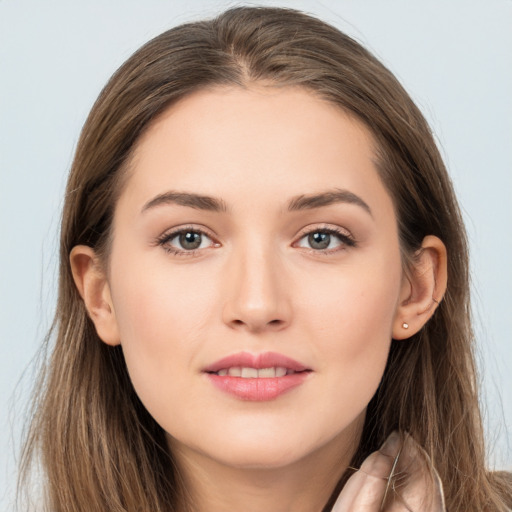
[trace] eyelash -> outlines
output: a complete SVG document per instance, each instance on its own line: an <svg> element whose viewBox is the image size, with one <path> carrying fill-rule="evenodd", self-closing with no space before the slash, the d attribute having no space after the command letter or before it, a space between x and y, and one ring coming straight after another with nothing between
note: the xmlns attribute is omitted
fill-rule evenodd
<svg viewBox="0 0 512 512"><path fill-rule="evenodd" d="M176 256L182 256L186 257L195 255L205 248L200 248L188 250L181 250L168 244L169 242L181 234L190 233L198 234L206 237L212 240L214 248L220 246L220 243L214 241L213 237L207 232L201 228L189 226L191 227L183 227L164 234L156 239L156 243L169 253ZM302 247L304 249L318 255L329 255L344 249L356 247L358 242L350 235L338 229L331 227L316 227L315 229L311 229L302 233L297 242L294 242L293 246L296 247L299 242L310 235L316 233L321 233L336 236L341 243L341 248L327 249L318 249Z"/></svg>

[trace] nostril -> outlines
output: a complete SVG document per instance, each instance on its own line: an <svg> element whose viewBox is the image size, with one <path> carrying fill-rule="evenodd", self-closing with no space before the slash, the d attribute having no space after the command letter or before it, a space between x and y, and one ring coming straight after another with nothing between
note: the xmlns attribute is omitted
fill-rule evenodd
<svg viewBox="0 0 512 512"><path fill-rule="evenodd" d="M260 322L256 322L246 321L239 319L233 319L230 323L233 328L247 327L251 330L259 330L267 328L275 329L276 328L281 328L285 323L285 321L280 319L274 319L270 321L266 322L264 321Z"/></svg>

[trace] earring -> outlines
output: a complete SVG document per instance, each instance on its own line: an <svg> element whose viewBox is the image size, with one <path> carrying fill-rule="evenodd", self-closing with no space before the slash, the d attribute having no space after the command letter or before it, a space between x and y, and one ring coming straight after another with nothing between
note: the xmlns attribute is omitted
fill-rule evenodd
<svg viewBox="0 0 512 512"><path fill-rule="evenodd" d="M404 322L402 325L402 326L404 329L408 329L409 327L408 323Z"/></svg>

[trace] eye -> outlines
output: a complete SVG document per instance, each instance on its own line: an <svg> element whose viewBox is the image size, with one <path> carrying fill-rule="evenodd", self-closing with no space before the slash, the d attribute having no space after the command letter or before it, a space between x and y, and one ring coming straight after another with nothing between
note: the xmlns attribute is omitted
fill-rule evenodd
<svg viewBox="0 0 512 512"><path fill-rule="evenodd" d="M203 245L205 240L207 237L201 233L197 232L189 231L185 231L187 232L182 232L174 236L169 242L172 246L173 241L177 243L181 249L188 250L194 250L199 248Z"/></svg>
<svg viewBox="0 0 512 512"><path fill-rule="evenodd" d="M191 254L198 250L208 248L217 245L205 232L197 229L185 228L163 235L157 242L166 250L174 254Z"/></svg>
<svg viewBox="0 0 512 512"><path fill-rule="evenodd" d="M302 236L296 244L296 246L314 250L315 251L324 251L329 252L345 246L352 247L356 245L354 240L351 236L336 229L330 228L318 229L309 232Z"/></svg>

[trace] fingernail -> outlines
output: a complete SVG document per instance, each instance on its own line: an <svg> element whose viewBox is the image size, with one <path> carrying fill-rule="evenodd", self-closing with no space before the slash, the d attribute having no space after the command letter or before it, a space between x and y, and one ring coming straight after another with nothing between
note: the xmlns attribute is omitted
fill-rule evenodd
<svg viewBox="0 0 512 512"><path fill-rule="evenodd" d="M402 442L401 436L397 431L393 431L388 437L381 447L379 451L383 454L391 457L395 457L398 453L400 449Z"/></svg>

